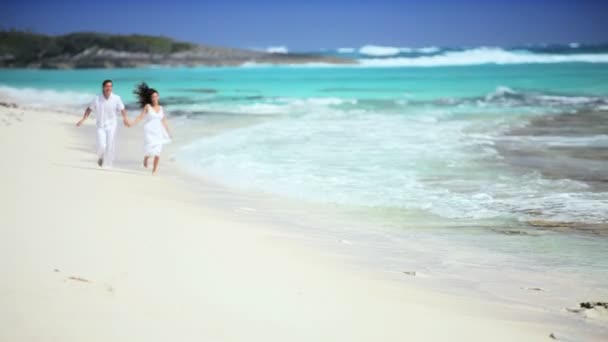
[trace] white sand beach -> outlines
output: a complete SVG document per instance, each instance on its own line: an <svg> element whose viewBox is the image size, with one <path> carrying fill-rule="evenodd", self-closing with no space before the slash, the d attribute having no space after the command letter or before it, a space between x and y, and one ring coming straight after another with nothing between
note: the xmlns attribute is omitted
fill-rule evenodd
<svg viewBox="0 0 608 342"><path fill-rule="evenodd" d="M80 113L70 114L20 108L0 107L0 270L0 341L429 341L546 341L553 334L563 340L601 340L597 335L583 336L562 326L559 321L544 320L542 310L428 291L387 279L371 270L358 266L339 254L311 246L277 233L284 229L279 222L261 223L208 206L199 198L204 185L196 191L172 174L171 162L166 158L161 161L160 175L153 177L140 164L141 129L127 132L121 127L117 168L104 171L95 165L93 119L78 130L74 125Z"/></svg>

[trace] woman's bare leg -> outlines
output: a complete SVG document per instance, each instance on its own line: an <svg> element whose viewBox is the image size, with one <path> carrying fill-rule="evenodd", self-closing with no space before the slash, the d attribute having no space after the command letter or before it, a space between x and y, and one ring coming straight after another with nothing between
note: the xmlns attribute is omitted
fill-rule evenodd
<svg viewBox="0 0 608 342"><path fill-rule="evenodd" d="M147 154L144 158L143 163L144 167L147 168L148 166L148 161L149 157Z"/></svg>
<svg viewBox="0 0 608 342"><path fill-rule="evenodd" d="M152 175L156 174L158 167L160 157L158 156L154 156L154 161L152 174L154 174Z"/></svg>

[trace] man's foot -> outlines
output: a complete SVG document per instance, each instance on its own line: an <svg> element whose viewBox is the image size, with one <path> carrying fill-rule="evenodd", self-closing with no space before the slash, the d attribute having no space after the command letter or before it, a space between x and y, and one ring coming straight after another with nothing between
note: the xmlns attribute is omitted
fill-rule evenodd
<svg viewBox="0 0 608 342"><path fill-rule="evenodd" d="M103 158L99 158L97 162L98 166L101 167L103 166Z"/></svg>

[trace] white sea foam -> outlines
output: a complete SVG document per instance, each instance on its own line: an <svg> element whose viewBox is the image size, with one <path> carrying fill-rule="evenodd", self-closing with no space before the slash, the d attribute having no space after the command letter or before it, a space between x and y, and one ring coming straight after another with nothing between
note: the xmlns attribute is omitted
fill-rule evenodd
<svg viewBox="0 0 608 342"><path fill-rule="evenodd" d="M438 47L433 46L420 48L400 47L383 46L373 45L367 45L360 48L359 51L360 54L369 56L378 57L382 57L395 56L401 53L409 53L432 54L437 53L442 50Z"/></svg>
<svg viewBox="0 0 608 342"><path fill-rule="evenodd" d="M498 86L495 92L489 94L485 96L486 101L490 101L496 98L501 97L508 95L513 95L518 93L514 91L514 90L506 86Z"/></svg>
<svg viewBox="0 0 608 342"><path fill-rule="evenodd" d="M279 54L286 54L289 52L287 47L285 46L271 46L266 49L266 52L270 53Z"/></svg>
<svg viewBox="0 0 608 342"><path fill-rule="evenodd" d="M436 53L440 51L440 48L432 46L433 47L426 47L420 48L415 50L416 52L429 54Z"/></svg>
<svg viewBox="0 0 608 342"><path fill-rule="evenodd" d="M428 48L418 49L418 53L423 53L427 55L412 57L396 56L407 48L373 46L369 45L360 49L359 53L370 57L357 59L358 64L345 64L339 65L327 63L311 63L287 65L280 65L284 67L297 67L301 68L310 67L315 68L328 67L337 68L342 67L346 68L357 67L430 67L463 66L490 64L504 65L517 64L544 64L567 63L608 63L608 53L555 54L543 53L534 53L526 50L510 51L499 48L485 47L459 51L447 51L439 54L440 49ZM272 66L272 64L260 64L252 62L243 64L244 67L265 67Z"/></svg>
<svg viewBox="0 0 608 342"><path fill-rule="evenodd" d="M535 92L519 92L505 86L498 86L495 92L488 94L484 97L483 101L477 100L478 105L486 105L491 103L518 106L527 105L525 106L560 107L566 106L579 107L590 106L599 109L604 105L608 104L608 98L599 96L576 96L554 95L546 94Z"/></svg>
<svg viewBox="0 0 608 342"><path fill-rule="evenodd" d="M401 50L397 47L380 46L374 45L367 45L359 48L359 53L363 55L382 57L383 56L391 56L398 55Z"/></svg>
<svg viewBox="0 0 608 342"><path fill-rule="evenodd" d="M506 141L511 141L519 143L525 143L532 146L533 145L537 147L543 146L548 147L597 147L608 148L608 135L604 134L597 134L595 135L590 135L581 137L577 136L569 137L571 136L553 136L549 135L543 136L506 136L498 138L497 140Z"/></svg>
<svg viewBox="0 0 608 342"><path fill-rule="evenodd" d="M227 113L249 115L247 114L260 115L297 114L319 111L324 111L332 107L348 104L353 105L357 104L357 100L333 97L286 98L279 97L261 100L253 103L242 104L224 103L211 103L187 105L181 107L182 109L193 112L202 111L206 111Z"/></svg>
<svg viewBox="0 0 608 342"><path fill-rule="evenodd" d="M85 92L63 91L59 91L46 89L26 88L18 88L6 86L0 86L0 98L10 102L15 102L23 106L30 107L54 107L57 109L61 109L79 107L85 105L93 98L94 94Z"/></svg>
<svg viewBox="0 0 608 342"><path fill-rule="evenodd" d="M260 125L231 131L215 137L194 142L179 154L177 159L205 172L207 176L232 185L262 189L283 195L314 201L366 206L393 207L426 211L446 218L465 219L499 218L540 219L574 222L606 222L608 206L605 195L589 193L583 183L567 180L550 180L536 173L519 174L495 165L493 160L500 165L500 158L494 145L495 138L503 125L501 119L473 120L444 120L445 112L437 109L417 110L406 115L382 115L376 111L368 112L332 107L343 102L338 99L309 98L300 100L278 99L273 110L280 110L284 113L300 112L297 121L285 116ZM589 145L605 144L606 136L597 136L592 139L549 139L548 144ZM505 87L502 92L514 91Z"/></svg>
<svg viewBox="0 0 608 342"><path fill-rule="evenodd" d="M429 47L417 48L409 48L407 47L403 48L399 48L400 52L407 53L414 53L429 54L433 54L438 52L442 50L441 49L437 47L433 46Z"/></svg>
<svg viewBox="0 0 608 342"><path fill-rule="evenodd" d="M438 55L414 57L374 58L359 59L360 65L371 67L425 67L448 66L459 66L489 64L508 64L551 63L586 62L587 63L608 63L608 54L571 54L567 55L551 54L542 54L525 51L509 51L499 48L478 48L462 51L449 51Z"/></svg>
<svg viewBox="0 0 608 342"><path fill-rule="evenodd" d="M345 53L343 54L354 53L356 51L355 48L350 48L344 47L346 48L339 48L337 49L338 53Z"/></svg>
<svg viewBox="0 0 608 342"><path fill-rule="evenodd" d="M601 101L604 101L603 98L592 97L578 96L569 96L547 95L540 95L536 97L541 101L548 104L569 105L583 105Z"/></svg>

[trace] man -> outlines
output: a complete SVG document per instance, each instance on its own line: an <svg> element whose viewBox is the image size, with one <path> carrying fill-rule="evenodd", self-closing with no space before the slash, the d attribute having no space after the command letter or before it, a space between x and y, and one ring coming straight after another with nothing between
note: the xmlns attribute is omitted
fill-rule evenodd
<svg viewBox="0 0 608 342"><path fill-rule="evenodd" d="M125 107L120 97L112 93L113 84L111 80L105 80L102 84L103 93L96 96L87 107L81 120L79 120L75 126L80 127L84 121L88 118L91 112L94 111L96 115L96 121L98 165L101 167L111 167L114 159L115 143L115 136L117 125L117 119L119 111L123 118L123 124L129 128L129 124Z"/></svg>

